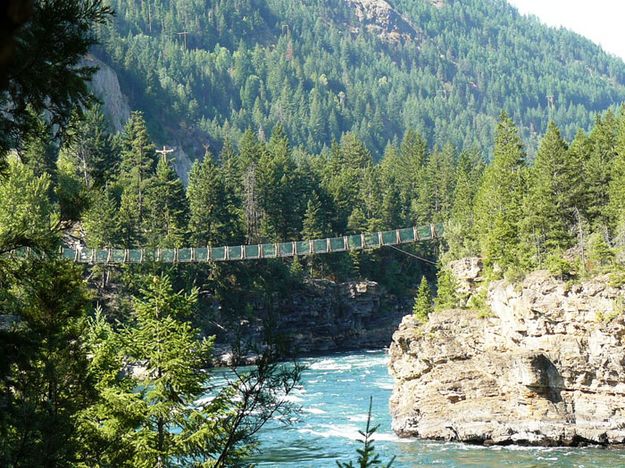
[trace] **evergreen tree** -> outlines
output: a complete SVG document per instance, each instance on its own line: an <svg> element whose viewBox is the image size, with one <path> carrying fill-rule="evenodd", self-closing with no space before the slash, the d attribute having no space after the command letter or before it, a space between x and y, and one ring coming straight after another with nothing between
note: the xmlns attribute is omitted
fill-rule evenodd
<svg viewBox="0 0 625 468"><path fill-rule="evenodd" d="M130 466L135 456L136 446L136 429L143 421L145 408L139 393L135 392L136 382L131 373L119 371L127 365L127 357L124 353L124 341L122 335L115 330L99 307L93 316L88 318L85 336L85 350L90 356L86 377L93 382L97 398L94 403L82 411L78 420L78 430L83 442L82 457L85 464L91 466Z"/></svg>
<svg viewBox="0 0 625 468"><path fill-rule="evenodd" d="M482 254L485 258L486 265L490 267L497 265L502 268L507 268L516 262L519 240L519 223L522 217L522 210L525 187L525 154L521 140L517 130L512 121L506 114L502 114L497 129L493 159L490 165L485 170L483 181L477 194L475 210L476 230Z"/></svg>
<svg viewBox="0 0 625 468"><path fill-rule="evenodd" d="M221 169L216 166L209 155L201 162L195 162L189 174L189 183L187 191L187 195L190 212L189 225L190 238L192 243L199 246L212 245L216 246L227 244L233 237L237 231L237 224L238 214L229 210L225 183Z"/></svg>
<svg viewBox="0 0 625 468"><path fill-rule="evenodd" d="M53 182L57 180L56 163L58 152L47 124L44 116L39 116L33 115L32 119L33 121L32 128L27 138L19 144L24 148L21 153L22 159L33 171L36 176L47 174Z"/></svg>
<svg viewBox="0 0 625 468"><path fill-rule="evenodd" d="M90 206L83 215L82 219L82 223L85 230L87 245L91 248L113 247L119 245L120 239L120 229L118 215L118 207L116 201L107 188L101 188L93 191L91 195Z"/></svg>
<svg viewBox="0 0 625 468"><path fill-rule="evenodd" d="M145 220L146 230L145 239L148 246L167 248L182 247L185 241L185 235L187 228L188 208L183 185L165 154L159 160L153 180L147 188L145 196Z"/></svg>
<svg viewBox="0 0 625 468"><path fill-rule="evenodd" d="M78 434L76 421L80 413L94 401L93 383L85 377L87 366L87 356L82 346L82 339L88 296L80 268L59 260L46 259L42 261L13 261L9 268L3 267L3 290L0 295L5 313L10 314L17 325L3 331L0 341L0 353L3 357L0 367L0 404L3 409L0 418L0 464L4 466L67 466L81 459L82 441ZM13 284L6 284L10 277Z"/></svg>
<svg viewBox="0 0 625 468"><path fill-rule="evenodd" d="M258 165L261 157L264 151L263 145L258 140L254 132L249 129L244 132L242 137L239 142L239 153L240 169L242 173L245 173L249 166L253 164Z"/></svg>
<svg viewBox="0 0 625 468"><path fill-rule="evenodd" d="M316 192L313 192L310 199L308 201L303 223L302 237L310 240L323 238L328 230L323 220L321 203L319 197Z"/></svg>
<svg viewBox="0 0 625 468"><path fill-rule="evenodd" d="M383 200L383 191L380 178L380 171L378 166L370 165L358 171L361 175L361 180L359 181L360 191L357 200L362 208L367 221L367 225L366 230L372 232L381 230L383 227L383 208L382 204ZM388 208L392 208L391 200L387 197ZM346 169L354 175L358 172L353 169Z"/></svg>
<svg viewBox="0 0 625 468"><path fill-rule="evenodd" d="M430 156L425 167L420 176L418 198L415 205L415 217L418 224L436 223L446 221L448 218L452 207L455 179L454 148L446 144L442 150L434 151Z"/></svg>
<svg viewBox="0 0 625 468"><path fill-rule="evenodd" d="M528 195L525 200L525 206L523 220L520 224L526 249L533 260L539 264L544 260L546 253L570 247L573 237L574 212L576 200L576 175L580 169L575 163L570 154L557 126L551 122L546 133L541 141L534 165L530 170L528 176Z"/></svg>
<svg viewBox="0 0 625 468"><path fill-rule="evenodd" d="M445 224L445 239L448 245L448 250L445 258L452 259L478 255L479 249L474 223L474 207L475 197L480 184L484 166L483 161L479 153L472 151L463 151L460 156L457 169L457 176L452 207L449 221Z"/></svg>
<svg viewBox="0 0 625 468"><path fill-rule="evenodd" d="M124 333L125 350L131 362L140 363L145 369L143 376L138 379L137 399L141 409L141 422L132 435L135 450L133 460L134 466L165 466L183 461L192 454L206 456L211 450L209 415L196 408L194 404L205 390L207 375L203 370L209 362L212 340L198 338L198 332L183 320L189 318L197 300L197 291L188 294L175 293L167 277L151 277L142 293L142 297L135 300L134 305L136 324ZM208 427L198 429L198 418L203 419Z"/></svg>
<svg viewBox="0 0 625 468"><path fill-rule="evenodd" d="M382 224L385 229L397 229L403 227L403 220L402 211L400 203L400 194L398 189L395 184L387 185L386 186L382 193Z"/></svg>
<svg viewBox="0 0 625 468"><path fill-rule="evenodd" d="M67 142L61 150L74 169L75 174L80 177L85 187L89 189L94 186L102 186L107 179L111 179L115 173L115 168L117 164L116 156L112 149L111 139L107 129L104 115L101 106L96 104L85 110L82 116L75 114L73 125L68 133Z"/></svg>
<svg viewBox="0 0 625 468"><path fill-rule="evenodd" d="M274 415L291 416L292 408L285 399L300 380L301 367L288 368L274 364L270 352L263 355L255 369L248 372L237 372L235 380L220 390L210 388L208 368L213 339L200 338L200 332L188 323L197 302L197 291L175 293L168 276L149 276L133 303L134 323L128 323L118 332L99 317L91 321L88 348L93 356L88 374L98 379L99 401L82 414L80 432L88 437L85 457L89 462L110 466L186 466L190 465L231 466L240 464L243 457L249 455L256 433ZM129 365L141 366L141 372L133 374L121 371ZM202 398L210 391L212 398Z"/></svg>
<svg viewBox="0 0 625 468"><path fill-rule="evenodd" d="M21 163L15 158L9 158L7 171L0 180L0 249L4 252L23 246L47 250L55 243L54 226L58 220L58 214L54 211L53 206L48 196L50 188L50 179L47 174L37 177L29 166Z"/></svg>
<svg viewBox="0 0 625 468"><path fill-rule="evenodd" d="M436 310L439 310L457 308L460 304L460 299L458 296L458 285L454 274L447 268L442 268L438 270L437 279L437 295L434 302Z"/></svg>
<svg viewBox="0 0 625 468"><path fill-rule="evenodd" d="M229 139L226 139L219 155L220 165L224 175L224 182L226 190L230 197L229 204L235 206L239 203L242 194L241 185L241 172L240 161ZM204 158L210 157L210 153L204 155Z"/></svg>
<svg viewBox="0 0 625 468"><path fill-rule="evenodd" d="M0 466L43 466L66 465L77 459L80 448L74 421L79 411L91 403L90 382L84 379L86 356L81 347L82 326L88 299L80 268L56 259L58 244L56 226L59 217L48 197L50 182L48 174L36 177L31 168L10 157L7 170L0 182L0 244L3 252L26 245L38 253L37 258L25 259L15 258L0 262L0 300L3 316L9 317L13 326L4 327L0 336L0 353L3 357L0 367L0 405L3 409L0 418Z"/></svg>
<svg viewBox="0 0 625 468"><path fill-rule="evenodd" d="M80 176L76 174L74 162L69 158L66 152L60 152L57 164L57 182L54 192L58 201L62 219L75 221L80 220L81 215L89 204L89 192L85 186Z"/></svg>
<svg viewBox="0 0 625 468"><path fill-rule="evenodd" d="M589 158L585 161L584 172L586 183L586 208L587 218L593 229L602 229L608 225L608 192L606 188L610 185L612 177L612 165L615 157L616 137L616 120L613 112L609 111L602 117L598 117L596 122L589 136L589 141L591 146Z"/></svg>
<svg viewBox="0 0 625 468"><path fill-rule="evenodd" d="M609 203L608 212L611 218L612 229L617 245L622 249L625 245L625 106L622 106L618 120L615 145L615 157L613 165L612 178L609 188Z"/></svg>
<svg viewBox="0 0 625 468"><path fill-rule="evenodd" d="M355 207L351 213L348 219L347 223L348 231L353 234L365 232L367 229L367 221L366 217L362 211L360 207Z"/></svg>
<svg viewBox="0 0 625 468"><path fill-rule="evenodd" d="M359 434L364 438L358 441L364 446L360 449L357 449L358 457L356 466L352 462L344 463L337 460L337 466L340 468L354 468L357 466L361 468L375 467L390 468L392 465L396 457L394 455L388 463L384 464L375 450L373 437L380 425L372 426L371 422L372 396L370 397L367 421L365 431L359 431Z"/></svg>
<svg viewBox="0 0 625 468"><path fill-rule="evenodd" d="M298 230L298 222L301 218L294 208L296 198L295 187L296 167L292 158L288 140L281 127L277 126L274 130L266 151L260 159L257 169L257 177L259 200L263 215L261 223L261 232L266 239L285 241L295 237Z"/></svg>
<svg viewBox="0 0 625 468"><path fill-rule="evenodd" d="M348 218L356 206L360 206L367 217L379 219L379 210L377 205L377 176L371 166L371 156L362 143L354 134L347 134L342 137L341 144L333 144L330 150L327 163L324 168L324 188L332 197L336 210L336 218L333 224L333 229L338 232L345 232ZM376 199L372 198L375 192Z"/></svg>
<svg viewBox="0 0 625 468"><path fill-rule="evenodd" d="M413 314L419 321L424 322L426 321L433 310L432 299L432 293L427 280L424 275L422 276L413 308Z"/></svg>
<svg viewBox="0 0 625 468"><path fill-rule="evenodd" d="M122 142L122 150L118 184L122 191L120 211L120 217L122 240L127 248L145 242L146 220L146 207L145 199L147 190L154 173L156 158L154 145L150 142L145 122L140 112L133 112L124 130Z"/></svg>
<svg viewBox="0 0 625 468"><path fill-rule="evenodd" d="M7 20L12 15L17 19L23 16L30 19L16 31L16 41L6 48L9 55L14 55L8 66L0 67L0 107L4 110L0 116L0 155L13 148L20 148L31 139L50 135L54 131L63 133L73 112L87 106L92 96L86 84L96 70L81 62L97 40L93 29L98 24L106 23L112 15L112 8L99 2L90 1L87 5L81 0L65 0L61 6L56 2L37 1L25 5L11 4L11 10L5 10ZM33 120L43 115L47 117L38 123ZM3 33L12 33L6 29L8 24L3 27ZM53 163L47 168L54 169ZM7 57L2 58L3 65Z"/></svg>

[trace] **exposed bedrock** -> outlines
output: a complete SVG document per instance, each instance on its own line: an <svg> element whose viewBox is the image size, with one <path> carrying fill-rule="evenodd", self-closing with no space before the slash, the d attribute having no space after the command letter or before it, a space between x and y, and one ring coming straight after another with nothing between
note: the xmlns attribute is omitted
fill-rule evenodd
<svg viewBox="0 0 625 468"><path fill-rule="evenodd" d="M492 312L489 317L468 310L450 310L433 314L427 324L421 325L410 316L404 318L392 341L389 368L396 381L391 402L394 431L402 436L486 444L556 445L625 444L625 323L623 309L625 289L609 285L609 277L601 277L575 285L556 280L544 272L534 272L518 286L499 281L489 284L487 300ZM471 280L477 278L474 261L465 263L472 271L465 276Z"/></svg>
<svg viewBox="0 0 625 468"><path fill-rule="evenodd" d="M232 343L241 338L244 342L263 343L265 332L269 331L285 343L290 354L295 355L302 355L362 349L387 347L402 318L411 308L411 300L388 294L378 283L371 281L356 281L337 283L327 280L312 280L305 283L303 287L277 299L271 311L265 304L256 304L251 318L242 320L235 326L226 323L227 316L216 321L224 324L222 329L217 328L210 331L218 336L218 354L222 354L222 360L227 362L235 358L232 354ZM247 356L241 356L245 362Z"/></svg>

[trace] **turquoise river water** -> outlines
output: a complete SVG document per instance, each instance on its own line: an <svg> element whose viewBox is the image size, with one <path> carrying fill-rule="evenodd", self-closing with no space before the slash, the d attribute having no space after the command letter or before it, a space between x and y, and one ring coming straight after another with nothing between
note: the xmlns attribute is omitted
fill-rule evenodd
<svg viewBox="0 0 625 468"><path fill-rule="evenodd" d="M302 407L302 413L290 426L274 423L265 427L260 434L260 453L252 460L258 467L336 467L336 460L356 462L358 430L365 428L369 396L373 397L372 419L375 424L380 424L374 445L384 461L396 454L395 467L431 466L442 467L499 467L503 466L532 467L554 466L561 467L625 467L625 451L596 448L566 448L562 449L507 447L486 448L453 443L432 442L397 438L392 431L388 403L392 388L392 380L387 371L388 357L384 351L368 351L302 359L308 370L304 372L302 384L291 398Z"/></svg>

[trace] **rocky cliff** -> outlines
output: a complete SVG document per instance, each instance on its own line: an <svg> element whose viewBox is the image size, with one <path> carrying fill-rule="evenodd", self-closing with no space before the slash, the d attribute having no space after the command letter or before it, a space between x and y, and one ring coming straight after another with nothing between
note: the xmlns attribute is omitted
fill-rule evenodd
<svg viewBox="0 0 625 468"><path fill-rule="evenodd" d="M611 285L607 276L572 285L555 279L545 272L535 272L516 286L503 281L490 283L487 292L487 311L450 310L433 314L427 324L419 324L410 315L404 318L392 341L389 366L395 382L391 403L394 431L401 436L491 444L552 445L625 444L625 327L624 306L625 288ZM474 268L461 282L465 288L480 277ZM477 264L469 260L464 266L465 273ZM463 271L463 265L456 265L455 271Z"/></svg>
<svg viewBox="0 0 625 468"><path fill-rule="evenodd" d="M90 87L94 95L101 101L104 113L112 129L116 132L121 132L130 116L131 110L129 106L127 96L122 92L117 74L112 68L93 55L87 55L83 60L83 64L90 67L95 67L97 70L94 74L90 83ZM175 170L186 186L188 179L188 175L193 162L182 147L180 141L164 141L168 146L174 148L172 159ZM156 138L160 145L161 138Z"/></svg>
<svg viewBox="0 0 625 468"><path fill-rule="evenodd" d="M225 317L215 319L222 324L209 332L217 334L219 344L218 351L225 362L235 359L232 344L241 339L247 343L261 344L267 331L285 343L289 354L300 355L359 349L380 348L387 346L402 317L410 310L411 301L387 294L377 283L370 281L336 283L326 280L313 280L305 283L303 287L280 298L271 310L260 304L254 307L253 319L241 320L237 325L226 324Z"/></svg>
<svg viewBox="0 0 625 468"><path fill-rule="evenodd" d="M90 88L94 94L102 103L104 113L113 130L117 132L121 131L129 118L130 114L130 110L127 97L122 93L117 75L113 69L92 55L87 55L83 61L86 66L94 67L98 69L94 74L90 83Z"/></svg>
<svg viewBox="0 0 625 468"><path fill-rule="evenodd" d="M391 4L385 0L346 0L348 5L353 8L355 14L359 22L370 32L377 35L383 40L391 42L399 42L405 40L410 40L416 38L418 34L415 29L406 18L393 8Z"/></svg>

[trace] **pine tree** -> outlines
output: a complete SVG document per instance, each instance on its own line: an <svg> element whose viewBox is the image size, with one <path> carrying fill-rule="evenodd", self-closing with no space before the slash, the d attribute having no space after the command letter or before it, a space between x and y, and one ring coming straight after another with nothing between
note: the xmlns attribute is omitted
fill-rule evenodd
<svg viewBox="0 0 625 468"><path fill-rule="evenodd" d="M584 174L587 189L586 198L587 207L586 211L588 220L593 229L602 229L608 225L609 213L608 203L609 199L608 190L612 177L612 165L615 157L616 137L616 120L613 112L609 111L601 117L598 118L589 136L589 140L591 147L589 158L585 161Z"/></svg>
<svg viewBox="0 0 625 468"><path fill-rule="evenodd" d="M377 467L386 468L390 468L394 462L396 457L394 455L389 462L384 464L375 450L373 437L380 425L372 426L371 423L372 401L372 397L370 397L367 421L366 426L364 431L359 431L359 434L363 437L359 441L364 446L360 449L357 449L358 457L356 466L352 462L344 463L337 460L337 466L340 468L354 468L357 466L361 468Z"/></svg>
<svg viewBox="0 0 625 468"><path fill-rule="evenodd" d="M0 249L5 252L21 246L27 246L39 249L49 249L55 243L54 225L58 220L58 215L54 210L48 195L50 188L50 178L47 174L39 176L35 176L33 169L14 158L9 158L8 167L4 175L0 180Z"/></svg>
<svg viewBox="0 0 625 468"><path fill-rule="evenodd" d="M535 263L541 264L548 253L570 247L574 238L572 230L574 222L574 212L576 200L576 176L580 170L571 156L557 126L551 122L540 144L534 165L530 170L528 176L528 195L525 200L524 216L520 226L523 232L524 247Z"/></svg>
<svg viewBox="0 0 625 468"><path fill-rule="evenodd" d="M86 107L91 98L88 81L96 70L81 62L97 40L97 35L92 32L96 25L106 23L112 14L112 8L99 2L86 5L80 0L65 0L62 6L54 2L11 3L10 10L5 10L3 29L3 56L0 67L0 86L3 112L0 116L0 154L4 155L9 149L18 148L32 136L38 137L51 134L53 130L61 133L66 130L68 121L75 110ZM44 130L33 124L33 115L39 116L46 115ZM12 31L10 18L15 19L17 24L24 23L17 31ZM15 42L6 40L16 33Z"/></svg>
<svg viewBox="0 0 625 468"><path fill-rule="evenodd" d="M416 213L419 224L444 222L448 219L452 206L455 180L456 176L455 171L454 158L454 148L450 145L446 145L441 149L434 152L429 158L420 179L418 200Z"/></svg>
<svg viewBox="0 0 625 468"><path fill-rule="evenodd" d="M146 214L145 198L148 187L154 174L156 158L155 147L150 141L145 122L140 112L133 112L124 130L122 142L122 150L120 168L117 182L122 191L120 211L120 217L122 240L125 246L139 245L145 241L146 221Z"/></svg>
<svg viewBox="0 0 625 468"><path fill-rule="evenodd" d="M229 204L236 205L239 203L242 193L241 182L241 170L239 157L234 150L234 149L230 140L226 138L219 156L219 161L224 177L224 182L227 192L230 196ZM209 152L203 158L211 157Z"/></svg>
<svg viewBox="0 0 625 468"><path fill-rule="evenodd" d="M239 142L239 153L240 169L243 174L251 164L259 165L258 164L264 151L263 145L257 138L254 132L249 129L244 132L242 137Z"/></svg>
<svg viewBox="0 0 625 468"><path fill-rule="evenodd" d="M460 305L461 301L458 294L458 285L454 274L447 268L442 268L438 270L437 279L437 295L435 299L435 309L439 310L456 308Z"/></svg>
<svg viewBox="0 0 625 468"><path fill-rule="evenodd" d="M82 116L75 114L73 125L68 133L68 141L61 150L66 159L70 161L74 169L75 174L80 177L85 187L89 189L95 186L102 186L106 181L114 176L117 164L116 156L112 149L111 138L108 132L103 112L100 104L95 104L84 111Z"/></svg>
<svg viewBox="0 0 625 468"><path fill-rule="evenodd" d="M222 170L215 165L211 156L207 155L202 162L195 162L189 174L189 183L187 191L187 195L190 213L189 224L189 230L191 241L194 245L202 246L209 245L224 245L231 241L236 235L238 231L237 222L240 214L230 211L232 207L228 205L226 188Z"/></svg>
<svg viewBox="0 0 625 468"><path fill-rule="evenodd" d="M90 206L83 215L82 220L83 226L85 230L87 245L91 248L114 247L119 245L120 239L120 231L117 202L107 188L101 188L93 191L91 195Z"/></svg>
<svg viewBox="0 0 625 468"><path fill-rule="evenodd" d="M427 280L423 275L420 284L414 304L413 311L414 317L425 323L433 310L432 299L432 293Z"/></svg>
<svg viewBox="0 0 625 468"><path fill-rule="evenodd" d="M270 351L262 355L255 369L248 372L237 372L233 382L220 389L209 389L210 374L205 371L209 365L213 339L200 338L200 332L189 323L197 301L197 289L189 293L175 292L167 276L150 276L145 278L144 286L133 302L134 322L125 324L118 332L100 318L91 321L87 350L93 355L88 375L97 380L98 402L82 414L81 433L87 436L86 458L92 464L111 466L131 466L144 467L181 465L238 466L253 446L254 436L270 418L276 415L291 417L292 408L285 399L299 382L302 370L299 366L287 367L275 364ZM133 374L123 370L130 365L140 367L141 371ZM210 393L212 398L200 398Z"/></svg>
<svg viewBox="0 0 625 468"><path fill-rule="evenodd" d="M609 201L608 212L610 216L612 229L617 245L622 249L625 245L625 105L621 109L618 121L615 146L615 157L613 165L612 178L609 188Z"/></svg>
<svg viewBox="0 0 625 468"><path fill-rule="evenodd" d="M304 218L303 225L302 236L306 239L319 239L324 237L327 233L327 226L323 218L322 207L321 202L317 193L313 192L307 203L307 206Z"/></svg>
<svg viewBox="0 0 625 468"><path fill-rule="evenodd" d="M21 153L22 159L33 171L36 176L40 176L47 174L54 183L57 178L56 167L56 163L58 152L54 144L53 139L44 116L32 115L33 124L31 132L25 140L19 143L24 147Z"/></svg>
<svg viewBox="0 0 625 468"><path fill-rule="evenodd" d="M135 392L136 382L131 373L119 371L127 364L127 357L124 352L124 341L122 335L114 328L100 308L97 308L94 315L88 318L84 341L85 350L90 356L86 377L94 383L94 389L98 397L94 403L81 412L78 422L78 430L83 442L82 457L85 464L91 466L128 466L134 458L136 429L142 422L145 410L140 393Z"/></svg>
<svg viewBox="0 0 625 468"><path fill-rule="evenodd" d="M447 259L454 259L478 255L479 247L475 230L474 209L475 197L480 184L484 168L484 163L479 153L472 151L464 151L460 156L457 168L457 176L452 207L449 221L445 224L445 239L448 245L448 250L445 255Z"/></svg>
<svg viewBox="0 0 625 468"><path fill-rule="evenodd" d="M85 376L88 364L86 352L82 345L88 295L81 268L58 259L47 258L43 260L12 261L10 265L3 265L3 277L9 280L0 294L3 310L17 325L4 330L0 339L0 404L3 408L0 420L0 465L5 466L70 466L81 459L83 441L79 435L76 422L82 412L94 402L93 382Z"/></svg>
<svg viewBox="0 0 625 468"><path fill-rule="evenodd" d="M413 172L418 172L420 168L424 165L427 155L427 145L422 136L413 129L408 129L405 134L400 147L400 152L402 159L407 162L409 167L411 167Z"/></svg>
<svg viewBox="0 0 625 468"><path fill-rule="evenodd" d="M403 227L403 220L402 211L400 203L400 194L398 189L395 184L387 185L386 186L382 194L382 209L381 207L382 224L384 229L397 229Z"/></svg>
<svg viewBox="0 0 625 468"><path fill-rule="evenodd" d="M136 324L125 332L124 341L128 359L145 367L144 375L138 379L138 394L142 411L141 422L133 436L135 449L134 466L166 466L178 458L188 456L190 452L199 455L210 450L208 435L205 430L196 430L197 418L207 419L209 415L195 408L194 403L205 390L206 374L203 370L208 364L213 340L198 338L199 333L184 320L189 318L197 300L197 291L187 294L175 293L168 277L150 277L141 297L134 301ZM188 442L193 449L185 447Z"/></svg>
<svg viewBox="0 0 625 468"><path fill-rule="evenodd" d="M355 207L351 213L348 219L347 225L349 233L355 234L365 232L367 229L367 219L365 215L362 211L360 207Z"/></svg>
<svg viewBox="0 0 625 468"><path fill-rule="evenodd" d="M380 171L378 166L370 165L361 170L360 191L358 198L359 203L362 208L367 221L367 225L366 229L372 232L381 230L383 227L383 208L382 203L383 199L382 195L383 191L380 178ZM390 206L390 199L387 199L387 202Z"/></svg>
<svg viewBox="0 0 625 468"><path fill-rule="evenodd" d="M167 157L163 155L159 160L155 175L146 190L145 199L145 223L146 229L145 238L147 246L167 248L180 247L185 243L185 234L187 229L188 209L184 186Z"/></svg>
<svg viewBox="0 0 625 468"><path fill-rule="evenodd" d="M259 202L263 215L261 222L261 232L264 237L276 241L285 241L296 237L298 229L298 217L294 205L296 199L295 186L295 166L291 153L288 141L281 126L277 126L257 167L257 177Z"/></svg>
<svg viewBox="0 0 625 468"><path fill-rule="evenodd" d="M516 263L519 240L519 222L522 217L522 210L525 187L525 154L519 134L511 119L504 113L501 117L497 127L494 152L491 164L486 168L481 186L476 196L475 214L476 230L482 254L485 258L485 264L490 267L497 265L502 268L506 268Z"/></svg>
<svg viewBox="0 0 625 468"><path fill-rule="evenodd" d="M423 137L413 130L409 129L404 136L399 151L400 156L398 166L396 170L397 174L397 182L400 186L400 198L403 208L405 218L409 224L418 224L418 208L420 188L423 183L424 167L428 157L427 150L427 145Z"/></svg>

